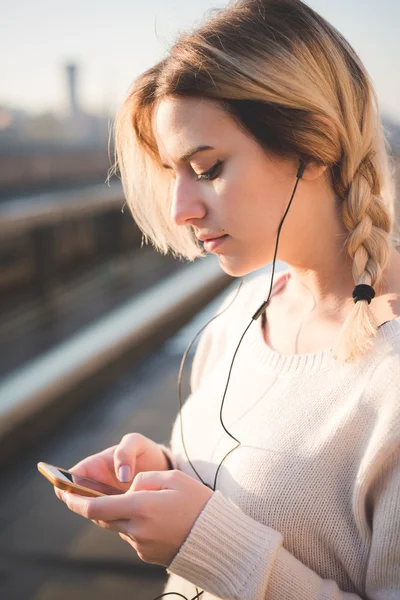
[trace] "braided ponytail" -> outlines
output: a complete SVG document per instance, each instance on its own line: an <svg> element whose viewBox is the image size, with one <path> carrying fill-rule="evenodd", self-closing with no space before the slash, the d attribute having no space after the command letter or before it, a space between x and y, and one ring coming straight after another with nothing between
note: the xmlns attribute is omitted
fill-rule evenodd
<svg viewBox="0 0 400 600"><path fill-rule="evenodd" d="M346 249L353 262L352 272L355 285L364 284L372 286L376 294L382 289L384 271L389 261L392 244L391 234L394 220L393 207L392 197L388 191L382 193L383 186L392 183L392 178L383 175L390 171L390 158L386 145L383 127L372 127L370 122L366 130L372 132L372 140L366 140L361 136L361 140L377 150L368 152L358 166L356 173L351 177L351 168L347 163L341 171L341 183L337 181L337 185L344 187L343 178L348 177L350 181L342 205L342 220L349 233L346 242ZM360 358L372 348L378 327L370 302L366 299L355 299L355 304L344 322L339 338L334 349L335 358L341 362L349 362ZM371 110L365 115L365 119L374 117ZM354 160L354 153L349 155Z"/></svg>

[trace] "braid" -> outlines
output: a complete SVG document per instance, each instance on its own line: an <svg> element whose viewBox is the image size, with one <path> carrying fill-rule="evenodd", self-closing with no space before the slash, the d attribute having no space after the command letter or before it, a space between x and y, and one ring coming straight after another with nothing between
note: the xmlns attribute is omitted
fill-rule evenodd
<svg viewBox="0 0 400 600"><path fill-rule="evenodd" d="M390 234L392 227L392 217L387 207L380 196L381 184L379 172L373 160L373 155L369 155L359 166L347 190L347 199L342 202L342 220L349 233L346 241L348 253L353 262L353 267L352 271L355 285L362 284L368 284L378 291L382 284L383 273L390 257L391 241ZM361 357L372 347L378 324L367 301L358 301L346 319L342 329L341 334L335 349L336 358L345 362Z"/></svg>

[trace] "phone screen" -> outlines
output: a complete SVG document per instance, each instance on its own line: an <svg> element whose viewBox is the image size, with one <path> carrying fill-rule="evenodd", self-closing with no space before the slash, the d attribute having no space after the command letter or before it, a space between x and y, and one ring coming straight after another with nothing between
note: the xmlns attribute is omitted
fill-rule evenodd
<svg viewBox="0 0 400 600"><path fill-rule="evenodd" d="M52 468L56 474L57 471L61 474L72 483L78 485L82 486L101 493L107 495L113 495L122 494L125 492L114 487L105 484L79 475L73 474L65 470L60 468L52 467Z"/></svg>

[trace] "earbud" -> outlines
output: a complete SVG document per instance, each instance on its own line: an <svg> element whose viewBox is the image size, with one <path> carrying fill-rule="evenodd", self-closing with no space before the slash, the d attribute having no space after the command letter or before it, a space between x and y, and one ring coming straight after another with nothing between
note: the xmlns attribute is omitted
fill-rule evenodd
<svg viewBox="0 0 400 600"><path fill-rule="evenodd" d="M301 158L300 162L300 166L297 173L296 177L300 179L301 178L302 178L304 172L306 167L306 164Z"/></svg>

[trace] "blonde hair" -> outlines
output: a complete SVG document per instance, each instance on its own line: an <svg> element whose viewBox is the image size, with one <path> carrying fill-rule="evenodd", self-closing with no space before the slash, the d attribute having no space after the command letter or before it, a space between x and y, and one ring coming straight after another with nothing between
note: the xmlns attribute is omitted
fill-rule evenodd
<svg viewBox="0 0 400 600"><path fill-rule="evenodd" d="M341 202L342 220L348 232L346 249L353 262L354 284L369 283L378 293L383 283L383 275L394 241L395 164L381 119L377 96L369 76L355 51L336 29L301 0L237 0L214 13L192 31L180 35L165 58L136 79L115 119L115 142L116 162L111 174L119 170L127 202L146 242L150 241L158 251L192 260L204 254L191 229L174 224L170 216L172 177L162 167L152 127L153 110L157 102L165 96L197 96L218 101L243 129L257 140L265 150L277 156L299 158L327 166L331 184ZM345 322L334 354L339 361L348 361L363 356L371 347L378 327L367 301L357 301Z"/></svg>

